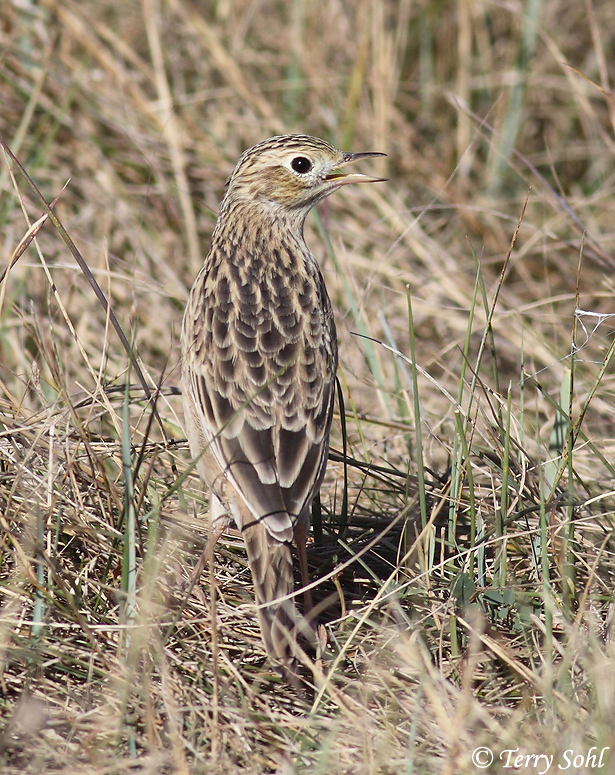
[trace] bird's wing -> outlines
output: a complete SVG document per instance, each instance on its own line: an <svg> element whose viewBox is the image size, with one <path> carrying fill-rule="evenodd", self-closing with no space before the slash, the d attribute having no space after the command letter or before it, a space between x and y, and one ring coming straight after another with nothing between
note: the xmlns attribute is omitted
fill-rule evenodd
<svg viewBox="0 0 615 775"><path fill-rule="evenodd" d="M337 362L334 326L330 304L319 274L288 281L275 280L239 283L226 272L208 272L196 283L184 319L184 388L189 391L203 435L209 442L212 457L256 520L264 523L270 533L280 540L291 540L294 525L320 485L327 456Z"/></svg>

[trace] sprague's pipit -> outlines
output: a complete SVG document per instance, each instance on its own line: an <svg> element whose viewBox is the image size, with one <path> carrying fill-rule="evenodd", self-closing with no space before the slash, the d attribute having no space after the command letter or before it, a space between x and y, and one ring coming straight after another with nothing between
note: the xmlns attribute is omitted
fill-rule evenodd
<svg viewBox="0 0 615 775"><path fill-rule="evenodd" d="M338 352L332 308L318 265L303 239L303 223L311 207L343 185L381 179L343 171L347 164L382 153L343 153L322 140L300 134L268 138L243 154L229 179L207 257L192 287L182 325L182 385L187 437L200 474L210 488L210 548L232 519L244 537L255 590L261 633L267 653L287 673L293 675L298 651L296 631L306 628L292 600L293 584L291 542L296 542L304 586L308 582L306 544L310 505L323 480L327 460Z"/></svg>

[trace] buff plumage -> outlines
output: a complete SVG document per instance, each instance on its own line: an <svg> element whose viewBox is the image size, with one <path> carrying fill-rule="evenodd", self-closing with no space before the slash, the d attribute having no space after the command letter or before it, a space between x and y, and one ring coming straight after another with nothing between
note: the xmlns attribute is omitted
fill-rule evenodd
<svg viewBox="0 0 615 775"><path fill-rule="evenodd" d="M312 207L343 184L378 180L358 174L345 174L343 168L360 158L382 154L345 154L324 141L303 135L286 135L267 140L244 152L228 181L208 255L190 293L182 328L182 382L186 428L191 450L201 476L210 488L210 517L214 541L231 520L243 534L253 579L263 641L269 656L289 675L295 675L298 629L307 630L291 598L293 587L291 543L296 540L306 582L305 538L309 524L310 505L321 484L326 467L338 355L333 313L321 273L303 238L303 221Z"/></svg>

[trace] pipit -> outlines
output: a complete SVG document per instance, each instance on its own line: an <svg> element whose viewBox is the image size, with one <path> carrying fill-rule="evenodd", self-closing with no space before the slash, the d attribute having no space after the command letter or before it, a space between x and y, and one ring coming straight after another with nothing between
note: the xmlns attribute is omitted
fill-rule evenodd
<svg viewBox="0 0 615 775"><path fill-rule="evenodd" d="M322 140L300 134L269 138L244 152L227 182L209 252L191 290L182 325L182 387L187 437L199 472L210 489L210 549L232 520L243 535L255 590L261 634L267 652L285 674L294 674L298 652L297 631L307 629L293 602L292 541L296 543L304 587L308 583L306 540L311 502L321 486L327 462L338 352L333 312L320 270L303 237L304 220L313 206L343 185L382 179L343 172L346 165L381 153L343 153Z"/></svg>

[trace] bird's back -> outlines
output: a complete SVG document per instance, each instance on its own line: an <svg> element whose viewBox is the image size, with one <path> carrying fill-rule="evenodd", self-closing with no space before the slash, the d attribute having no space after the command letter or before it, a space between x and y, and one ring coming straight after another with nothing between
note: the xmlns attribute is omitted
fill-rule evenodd
<svg viewBox="0 0 615 775"><path fill-rule="evenodd" d="M231 236L218 228L209 255L192 290L184 318L183 355L184 385L191 401L202 407L201 425L211 447L205 451L208 483L216 490L216 481L224 489L219 473L232 482L234 490L246 500L254 518L262 521L279 540L292 540L290 529L308 505L320 482L324 458L327 453L337 355L336 333L330 302L318 267L303 241L282 228L261 223L254 229L241 221L250 215L235 212L231 221ZM201 441L194 440L199 453L202 449Z"/></svg>

